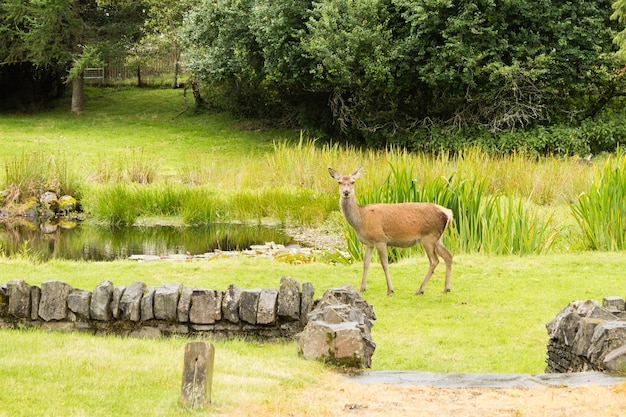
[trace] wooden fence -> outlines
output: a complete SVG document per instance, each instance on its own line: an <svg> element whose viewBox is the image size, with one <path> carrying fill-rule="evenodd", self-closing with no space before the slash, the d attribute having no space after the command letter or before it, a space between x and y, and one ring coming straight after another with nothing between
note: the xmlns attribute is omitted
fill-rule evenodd
<svg viewBox="0 0 626 417"><path fill-rule="evenodd" d="M176 57L173 53L165 56L151 59L139 65L129 65L125 58L113 58L108 60L104 67L96 68L87 68L84 74L85 81L89 84L112 84L123 81L132 80L136 81L141 80L142 83L151 78L171 75L173 77L176 61Z"/></svg>

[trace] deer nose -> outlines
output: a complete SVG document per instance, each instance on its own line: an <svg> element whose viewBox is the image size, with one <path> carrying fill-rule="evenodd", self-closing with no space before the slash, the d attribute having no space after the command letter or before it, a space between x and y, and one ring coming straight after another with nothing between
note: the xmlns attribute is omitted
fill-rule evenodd
<svg viewBox="0 0 626 417"><path fill-rule="evenodd" d="M350 191L348 190L344 190L343 192L343 196L346 197L348 197L350 195Z"/></svg>

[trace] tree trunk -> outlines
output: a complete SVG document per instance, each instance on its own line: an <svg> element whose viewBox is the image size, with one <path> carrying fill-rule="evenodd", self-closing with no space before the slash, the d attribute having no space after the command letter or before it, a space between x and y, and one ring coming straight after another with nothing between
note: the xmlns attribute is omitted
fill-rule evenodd
<svg viewBox="0 0 626 417"><path fill-rule="evenodd" d="M81 114L84 110L84 82L83 75L82 71L79 75L72 80L72 92L71 111L77 114Z"/></svg>

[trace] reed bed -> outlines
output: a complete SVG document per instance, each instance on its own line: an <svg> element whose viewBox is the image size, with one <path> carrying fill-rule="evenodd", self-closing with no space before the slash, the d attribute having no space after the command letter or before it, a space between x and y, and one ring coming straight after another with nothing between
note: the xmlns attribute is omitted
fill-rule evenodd
<svg viewBox="0 0 626 417"><path fill-rule="evenodd" d="M536 157L522 154L496 155L472 148L453 154L432 155L396 149L378 151L318 142L302 135L295 141L277 140L265 151L234 156L230 153L211 155L201 153L173 171L166 156L132 149L126 158L105 157L81 174L73 170L63 154L44 157L39 154L23 155L5 164L4 189L17 188L20 196L48 189L54 184L65 193L77 192L87 217L95 222L115 226L133 224L143 217L163 216L180 218L183 223L191 225L228 221L322 226L338 211L337 185L328 175L327 168L331 166L340 172L348 173L361 166L365 167L365 174L357 183L357 200L362 204L377 202L429 201L452 208L456 219L446 236L446 244L456 253L520 254L620 248L624 219L621 197L615 193L623 183L623 154L587 165L578 163L576 158ZM354 234L345 223L341 223L352 257L360 259L361 250ZM612 215L615 228L608 236L601 237L603 221L599 216L605 213ZM391 256L393 260L410 254L411 250L393 250ZM604 204L598 204L593 198L602 193L604 189ZM594 211L597 220L588 219Z"/></svg>

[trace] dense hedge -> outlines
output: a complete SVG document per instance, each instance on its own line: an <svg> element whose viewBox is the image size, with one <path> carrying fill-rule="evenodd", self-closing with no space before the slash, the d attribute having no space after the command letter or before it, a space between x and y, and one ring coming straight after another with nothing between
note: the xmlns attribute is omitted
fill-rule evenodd
<svg viewBox="0 0 626 417"><path fill-rule="evenodd" d="M411 0L329 0L325 1L203 0L190 12L183 26L187 66L204 85L205 102L248 116L268 117L309 129L314 133L373 146L401 144L420 149L454 148L466 141L479 142L494 149L525 148L543 152L577 152L607 148L607 142L621 141L621 132L597 135L606 123L587 122L625 90L612 39L619 29L611 19L611 2L607 0L569 2L564 0L491 0L469 1Z"/></svg>

